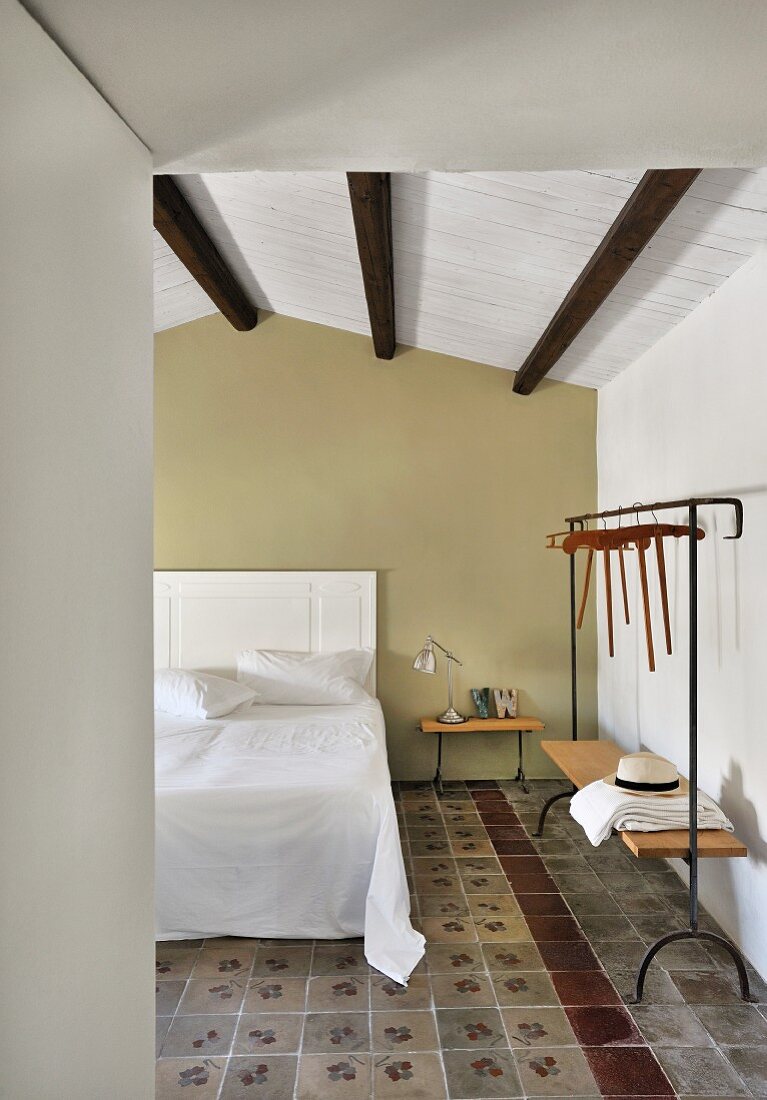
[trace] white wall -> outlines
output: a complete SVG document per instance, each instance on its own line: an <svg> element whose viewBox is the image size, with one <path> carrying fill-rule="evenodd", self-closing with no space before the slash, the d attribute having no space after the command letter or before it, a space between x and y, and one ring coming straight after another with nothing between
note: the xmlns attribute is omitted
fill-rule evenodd
<svg viewBox="0 0 767 1100"><path fill-rule="evenodd" d="M151 588L151 166L149 154L23 10L10 0L0 0L0 71L2 78L0 205L0 516L0 745L0 1095L21 1099L143 1100L153 1096Z"/></svg>
<svg viewBox="0 0 767 1100"><path fill-rule="evenodd" d="M599 395L598 442L600 507L694 495L741 495L746 519L742 541L721 541L733 529L730 511L703 510L701 524L708 532L699 552L699 786L720 802L750 850L748 859L701 861L701 899L762 973L767 974L767 739L765 715L765 663L767 659L767 579L764 566L767 541L767 354L767 252L760 253ZM600 622L599 688L600 734L617 740L630 752L642 747L667 755L687 770L687 544L683 541L667 550L675 654L665 656L656 580L654 618L657 672L648 672L634 561L631 566L633 614L631 628L616 622L616 657L611 660L606 651L603 604L597 603Z"/></svg>

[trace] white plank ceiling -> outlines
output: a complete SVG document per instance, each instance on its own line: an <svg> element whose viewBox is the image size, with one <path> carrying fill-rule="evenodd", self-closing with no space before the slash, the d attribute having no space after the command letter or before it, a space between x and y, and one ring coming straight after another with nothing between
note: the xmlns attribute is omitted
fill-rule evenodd
<svg viewBox="0 0 767 1100"><path fill-rule="evenodd" d="M392 192L397 342L513 370L520 366L641 177L642 171L594 171L394 174ZM255 172L179 177L179 183L221 251L259 308L356 332L370 332L345 177L342 173L273 173ZM767 169L712 169L704 171L610 297L554 368L551 378L597 388L607 383L706 298L767 240ZM160 331L217 311L161 238L155 234L155 328Z"/></svg>

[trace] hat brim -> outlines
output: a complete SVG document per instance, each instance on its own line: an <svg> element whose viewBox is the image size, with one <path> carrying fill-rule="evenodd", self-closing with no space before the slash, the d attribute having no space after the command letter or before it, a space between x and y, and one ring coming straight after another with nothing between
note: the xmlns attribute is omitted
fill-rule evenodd
<svg viewBox="0 0 767 1100"><path fill-rule="evenodd" d="M679 787L671 791L637 791L622 787L617 787L615 781L617 776L617 772L604 777L602 781L608 785L615 787L627 796L643 798L672 797L677 797L681 795L685 795L689 793L689 782L683 777L679 776Z"/></svg>

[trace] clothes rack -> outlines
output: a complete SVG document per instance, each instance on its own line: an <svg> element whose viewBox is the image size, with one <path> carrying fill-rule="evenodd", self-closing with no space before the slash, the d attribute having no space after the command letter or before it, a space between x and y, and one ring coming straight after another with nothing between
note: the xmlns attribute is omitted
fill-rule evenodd
<svg viewBox="0 0 767 1100"><path fill-rule="evenodd" d="M655 956L666 944L685 939L703 939L716 943L729 953L737 969L741 996L744 1001L751 1001L748 975L743 955L731 941L717 934L699 929L698 885L697 766L698 738L698 539L690 536L689 541L689 788L689 852L683 859L689 868L689 928L660 937L648 948L637 972L634 1003L641 1003L648 967ZM588 522L634 514L687 509L689 532L696 532L699 508L725 506L735 509L735 533L724 537L728 539L740 539L743 531L743 506L740 499L733 497L694 497L684 499L643 504L568 517L565 521L570 532L585 528ZM577 651L575 554L571 554L569 566L570 594L571 696L572 740L578 740ZM559 792L546 801L540 815L536 836L541 836L549 809L558 800L571 797L576 787L571 791Z"/></svg>

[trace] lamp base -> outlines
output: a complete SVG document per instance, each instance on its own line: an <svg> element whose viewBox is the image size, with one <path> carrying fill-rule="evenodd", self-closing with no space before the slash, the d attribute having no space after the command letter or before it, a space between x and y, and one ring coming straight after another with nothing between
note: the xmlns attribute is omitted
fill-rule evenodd
<svg viewBox="0 0 767 1100"><path fill-rule="evenodd" d="M468 719L457 712L453 707L449 707L444 713L437 717L436 721L442 724L458 724L466 722Z"/></svg>

